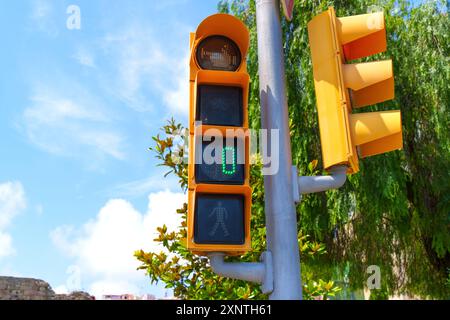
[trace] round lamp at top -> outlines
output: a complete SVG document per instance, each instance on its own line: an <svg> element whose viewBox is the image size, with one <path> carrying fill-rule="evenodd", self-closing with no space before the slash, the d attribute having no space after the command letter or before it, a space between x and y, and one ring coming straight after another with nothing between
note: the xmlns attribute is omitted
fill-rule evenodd
<svg viewBox="0 0 450 320"><path fill-rule="evenodd" d="M204 39L198 44L196 54L196 60L201 69L209 70L232 71L236 71L239 67L241 63L241 54L239 48L235 42L224 36L213 35Z"/></svg>

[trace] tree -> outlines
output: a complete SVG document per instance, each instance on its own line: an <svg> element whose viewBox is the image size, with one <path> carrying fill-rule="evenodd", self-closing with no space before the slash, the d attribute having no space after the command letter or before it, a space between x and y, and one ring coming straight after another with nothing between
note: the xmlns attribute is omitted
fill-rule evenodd
<svg viewBox="0 0 450 320"><path fill-rule="evenodd" d="M323 174L315 165L321 158L320 145L308 38L306 24L316 15L326 10L329 5L335 6L338 16L356 15L378 8L385 12L388 52L371 57L370 60L393 59L396 96L395 100L371 107L368 111L400 109L402 114L404 149L366 159L360 162L360 173L350 176L344 187L338 190L305 196L297 207L300 235L303 280L307 283L319 278L340 280L348 277L350 288L354 290L363 288L366 284L368 265L378 265L381 270L382 291L372 295L380 297L401 293L433 298L450 298L450 291L447 282L447 270L450 266L450 220L449 207L450 181L449 96L449 54L448 31L450 27L445 1L429 1L416 5L403 0L371 1L367 0L329 1L296 0L293 21L282 20L293 160L302 175ZM140 251L136 254L153 281L161 280L174 287L177 295L186 298L263 298L255 285L217 277L209 271L206 259L190 255L181 245L183 228L177 234L162 232L159 240L172 252L189 262L187 267L166 264L166 257ZM254 0L246 1L235 0L219 2L219 11L232 13L244 21L250 30L251 42L248 58L248 71L251 78L249 102L249 123L252 128L260 127L258 68ZM265 246L264 240L263 185L258 166L254 166L251 173L254 205L252 209L253 250L242 257L242 261L256 261ZM169 162L166 149L171 147L169 140L156 137L156 150L161 160L178 174L183 183L183 168ZM178 280L166 279L171 274L182 274ZM180 214L187 213L185 207ZM168 126L176 126L174 121Z"/></svg>

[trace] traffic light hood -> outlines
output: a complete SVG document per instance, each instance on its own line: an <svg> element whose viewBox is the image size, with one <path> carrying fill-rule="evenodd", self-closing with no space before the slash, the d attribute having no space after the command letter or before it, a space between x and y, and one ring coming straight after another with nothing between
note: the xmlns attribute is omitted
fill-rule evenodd
<svg viewBox="0 0 450 320"><path fill-rule="evenodd" d="M215 14L208 17L200 23L196 31L191 38L191 48L193 49L204 39L211 36L223 36L228 38L235 42L240 51L241 57L246 57L249 46L249 31L243 22L234 16L227 14ZM245 64L245 59L242 60L241 67ZM194 54L191 57L191 61L195 60ZM195 53L195 50L191 50L192 53Z"/></svg>
<svg viewBox="0 0 450 320"><path fill-rule="evenodd" d="M376 12L372 13L358 15L338 18L335 18L337 31L340 42L343 46L345 59L350 60L366 57L378 53L386 51L386 33L385 29L384 16L383 12Z"/></svg>

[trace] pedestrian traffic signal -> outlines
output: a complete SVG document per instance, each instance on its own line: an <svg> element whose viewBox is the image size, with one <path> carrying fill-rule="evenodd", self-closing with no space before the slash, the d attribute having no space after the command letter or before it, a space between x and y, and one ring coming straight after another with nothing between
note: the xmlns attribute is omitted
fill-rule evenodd
<svg viewBox="0 0 450 320"><path fill-rule="evenodd" d="M249 44L249 32L243 23L235 17L225 14L215 14L205 19L190 37L190 87L189 140L188 195L187 248L195 253L203 255L209 252L223 252L229 255L239 255L251 249L250 229L251 189L249 185L249 142L247 109L249 78L246 68L246 57Z"/></svg>
<svg viewBox="0 0 450 320"><path fill-rule="evenodd" d="M353 108L368 106L394 98L394 84L392 60L350 64L344 64L350 60L366 57L386 50L386 36L383 12L379 12L341 18L336 18L334 9L331 7L325 12L313 18L308 24L308 28L320 130L322 153L324 168L328 169L336 165L347 165L349 174L359 171L358 156L362 158L402 148L401 114L399 110L351 114Z"/></svg>
<svg viewBox="0 0 450 320"><path fill-rule="evenodd" d="M195 243L200 244L232 244L241 245L245 243L244 216L244 200L243 196L230 194L231 195L197 194L197 204L194 216L195 223L194 238ZM233 220L233 224L226 223Z"/></svg>

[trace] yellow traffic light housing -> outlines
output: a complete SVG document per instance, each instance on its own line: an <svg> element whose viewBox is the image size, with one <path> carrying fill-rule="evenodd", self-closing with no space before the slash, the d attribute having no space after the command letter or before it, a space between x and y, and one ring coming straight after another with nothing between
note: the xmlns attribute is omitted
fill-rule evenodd
<svg viewBox="0 0 450 320"><path fill-rule="evenodd" d="M366 157L402 148L401 114L399 110L392 111L351 114L352 109L366 106L389 100L394 98L394 83L392 60L350 64L344 64L349 60L363 58L386 50L386 37L383 12L379 12L341 18L336 18L334 9L330 7L327 11L313 18L308 24L308 31L310 44L320 130L322 152L324 168L328 169L336 165L348 165L348 173L356 173L359 169L357 156Z"/></svg>
<svg viewBox="0 0 450 320"><path fill-rule="evenodd" d="M204 255L210 252L223 252L229 255L241 255L251 249L250 226L251 204L251 189L249 183L248 91L249 85L249 76L246 69L246 59L249 43L249 32L243 23L235 17L225 14L216 14L206 18L190 36L190 88L189 139L188 195L187 248L197 254Z"/></svg>

